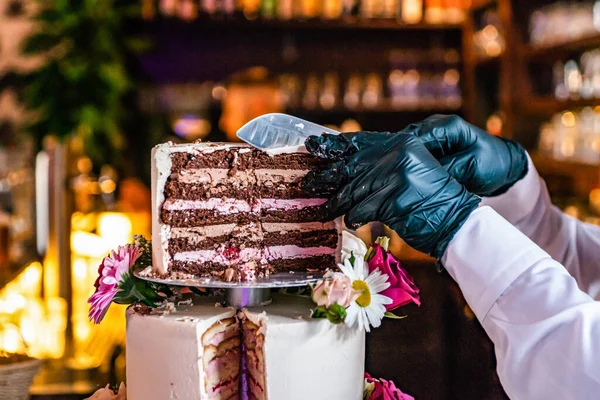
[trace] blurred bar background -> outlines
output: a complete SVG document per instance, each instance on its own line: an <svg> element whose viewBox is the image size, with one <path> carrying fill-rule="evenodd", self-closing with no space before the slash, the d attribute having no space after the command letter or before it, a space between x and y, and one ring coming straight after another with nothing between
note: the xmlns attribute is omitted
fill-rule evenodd
<svg viewBox="0 0 600 400"><path fill-rule="evenodd" d="M162 141L235 141L235 131L250 119L268 112L284 112L344 131L397 131L434 113L457 114L492 133L516 139L527 148L550 189L554 201L569 214L592 223L600 222L600 1L490 0L123 0L68 1L0 0L0 350L45 360L30 390L34 399L80 399L107 383L125 381L124 308L112 307L102 326L88 322L88 304L100 261L112 248L130 241L133 233L150 236L150 148ZM388 377L419 399L505 399L494 371L493 349L449 276L436 273L429 258L407 247L395 236L392 247L423 290L423 307L408 310L409 318L397 323L389 322L368 337L368 368L374 375Z"/></svg>

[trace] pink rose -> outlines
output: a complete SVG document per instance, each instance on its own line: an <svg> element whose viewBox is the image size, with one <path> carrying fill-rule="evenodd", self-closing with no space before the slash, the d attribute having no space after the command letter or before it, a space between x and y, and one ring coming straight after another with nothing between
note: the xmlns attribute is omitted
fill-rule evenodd
<svg viewBox="0 0 600 400"><path fill-rule="evenodd" d="M412 396L406 394L396 387L393 382L382 379L377 379L373 378L367 373L365 373L365 400L415 400Z"/></svg>
<svg viewBox="0 0 600 400"><path fill-rule="evenodd" d="M313 301L319 306L329 307L336 303L345 308L347 308L351 303L358 296L360 292L353 290L351 279L342 273L329 271L318 284L314 287L312 295Z"/></svg>
<svg viewBox="0 0 600 400"><path fill-rule="evenodd" d="M401 266L399 261L389 252L385 251L379 244L373 244L372 247L375 252L375 254L368 264L369 268L369 273L376 269L380 269L382 273L387 274L390 287L384 290L381 294L392 299L392 303L385 306L387 311L391 311L397 308L412 302L420 306L419 291L412 278Z"/></svg>
<svg viewBox="0 0 600 400"><path fill-rule="evenodd" d="M127 273L142 253L140 249L131 245L119 246L117 252L112 251L110 255L104 258L98 270L99 276L95 283L96 291L88 300L90 307L89 316L95 323L99 323L103 318L107 311L114 297L118 291L118 286L124 273Z"/></svg>

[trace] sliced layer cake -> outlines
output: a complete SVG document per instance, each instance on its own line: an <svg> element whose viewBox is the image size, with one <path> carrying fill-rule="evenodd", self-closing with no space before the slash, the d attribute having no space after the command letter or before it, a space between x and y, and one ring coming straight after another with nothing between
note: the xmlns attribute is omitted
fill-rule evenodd
<svg viewBox="0 0 600 400"><path fill-rule="evenodd" d="M245 309L238 312L232 308L216 307L214 297L193 297L194 305L182 305L164 316L159 310L147 315L129 307L127 314L127 393L130 400L172 399L185 400L334 400L362 400L365 353L365 332L342 324L333 324L326 319L311 319L311 310L314 306L310 299L299 296L274 295L272 305Z"/></svg>
<svg viewBox="0 0 600 400"><path fill-rule="evenodd" d="M219 143L203 143L179 145L165 143L155 147L152 152L153 240L154 268L158 273L171 275L218 276L226 280L250 280L276 272L308 270L323 270L335 266L335 252L338 242L338 232L333 221L322 221L322 207L327 199L306 197L301 188L301 179L311 169L317 167L320 161L305 152L287 151L269 154L246 145Z"/></svg>

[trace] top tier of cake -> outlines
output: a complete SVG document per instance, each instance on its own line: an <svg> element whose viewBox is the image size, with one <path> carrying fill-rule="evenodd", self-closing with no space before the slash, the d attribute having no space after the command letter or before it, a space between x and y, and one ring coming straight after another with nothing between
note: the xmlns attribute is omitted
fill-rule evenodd
<svg viewBox="0 0 600 400"><path fill-rule="evenodd" d="M242 144L214 143L203 143L179 145L165 143L155 147L152 152L153 262L156 272L176 276L218 276L225 280L250 280L276 272L306 270L323 270L335 266L335 252L338 242L338 232L333 221L322 221L322 207L327 199L307 197L301 189L301 180L309 170L318 166L320 161L307 153L296 149L270 154Z"/></svg>

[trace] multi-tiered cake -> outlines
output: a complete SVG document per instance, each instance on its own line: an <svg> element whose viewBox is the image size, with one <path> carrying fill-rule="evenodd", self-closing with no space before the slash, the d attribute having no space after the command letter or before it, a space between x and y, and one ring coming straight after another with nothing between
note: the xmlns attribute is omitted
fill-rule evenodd
<svg viewBox="0 0 600 400"><path fill-rule="evenodd" d="M166 143L155 147L152 153L153 249L155 272L167 276L219 277L225 280L250 280L283 271L322 270L335 266L335 252L338 242L338 232L333 221L322 222L322 206L327 199L309 198L302 192L301 183L302 177L319 163L318 159L296 149L270 154L246 145L218 143L205 143L178 145Z"/></svg>
<svg viewBox="0 0 600 400"><path fill-rule="evenodd" d="M224 144L198 144L176 145L168 143L156 146L152 153L153 239L153 271L166 277L212 277L228 280L250 280L276 273L334 268L339 235L334 223L321 221L321 208L327 199L309 198L302 192L301 179L319 161L306 153L290 151L269 154L244 145ZM280 295L275 297L269 306L238 310L217 305L214 299L195 297L193 305L178 305L168 312L156 310L148 314L130 307L127 316L127 385L129 400L238 400L358 400L362 398L365 349L365 331L342 324L332 324L328 319L311 319L311 311L316 305L305 297Z"/></svg>

